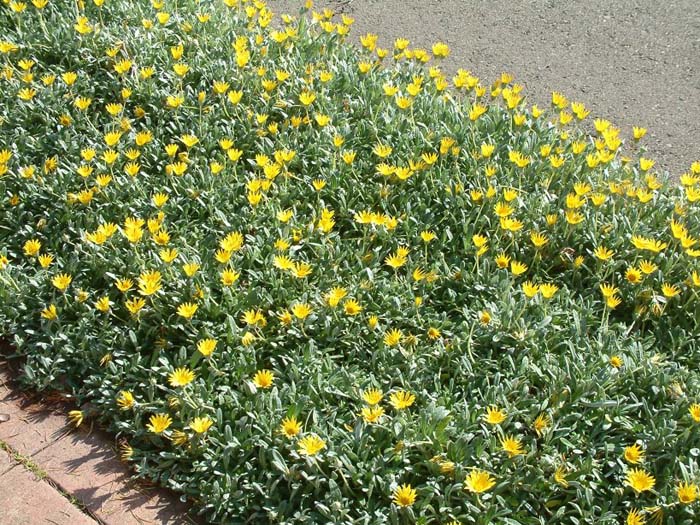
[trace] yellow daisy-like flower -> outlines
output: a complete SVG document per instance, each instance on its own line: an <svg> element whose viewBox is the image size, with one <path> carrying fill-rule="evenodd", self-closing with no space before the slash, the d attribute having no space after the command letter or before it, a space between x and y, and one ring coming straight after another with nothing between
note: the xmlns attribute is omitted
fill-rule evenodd
<svg viewBox="0 0 700 525"><path fill-rule="evenodd" d="M694 421L700 423L700 404L695 403L690 406L688 410L691 416Z"/></svg>
<svg viewBox="0 0 700 525"><path fill-rule="evenodd" d="M665 283L662 286L662 292L665 297L671 298L675 297L680 294L680 289L677 285Z"/></svg>
<svg viewBox="0 0 700 525"><path fill-rule="evenodd" d="M655 484L655 478L645 471L646 470L633 468L628 471L626 477L625 484L629 486L637 493L639 493L653 489Z"/></svg>
<svg viewBox="0 0 700 525"><path fill-rule="evenodd" d="M299 434L301 430L301 425L295 416L285 418L280 425L279 432L288 438L292 438Z"/></svg>
<svg viewBox="0 0 700 525"><path fill-rule="evenodd" d="M525 451L521 445L521 441L519 437L514 437L510 435L505 435L500 441L503 449L511 458L520 455L524 454Z"/></svg>
<svg viewBox="0 0 700 525"><path fill-rule="evenodd" d="M135 404L135 400L132 392L128 391L120 391L116 401L118 406L122 410L128 410L132 408Z"/></svg>
<svg viewBox="0 0 700 525"><path fill-rule="evenodd" d="M625 523L627 525L645 525L646 522L643 516L641 511L637 509L631 509L628 513Z"/></svg>
<svg viewBox="0 0 700 525"><path fill-rule="evenodd" d="M506 413L502 410L497 407L493 406L488 408L487 407L487 412L484 416L484 421L489 424L493 425L497 425L502 423L506 418Z"/></svg>
<svg viewBox="0 0 700 525"><path fill-rule="evenodd" d="M174 387L179 387L187 385L195 379L195 375L194 372L186 367L176 368L169 376L168 379L169 384Z"/></svg>
<svg viewBox="0 0 700 525"><path fill-rule="evenodd" d="M405 409L413 405L415 401L415 395L407 391L401 390L396 392L395 392L390 395L389 402L395 409L400 410Z"/></svg>
<svg viewBox="0 0 700 525"><path fill-rule="evenodd" d="M313 310L309 304L305 303L296 303L291 307L291 311L296 318L303 320L311 314Z"/></svg>
<svg viewBox="0 0 700 525"><path fill-rule="evenodd" d="M383 398L383 394L379 389L373 388L375 389L370 389L366 390L362 393L362 397L365 402L370 405L376 405L380 403Z"/></svg>
<svg viewBox="0 0 700 525"><path fill-rule="evenodd" d="M600 246L595 249L593 253L595 257L602 261L606 261L612 258L616 253L609 249L602 246Z"/></svg>
<svg viewBox="0 0 700 525"><path fill-rule="evenodd" d="M313 456L317 454L326 447L326 442L315 434L310 434L300 439L297 444L297 450L300 455Z"/></svg>
<svg viewBox="0 0 700 525"><path fill-rule="evenodd" d="M367 407L363 407L360 414L365 422L369 424L373 424L378 422L384 414L384 409L379 406L371 406Z"/></svg>
<svg viewBox="0 0 700 525"><path fill-rule="evenodd" d="M64 292L68 288L72 281L72 277L67 274L59 274L52 279L52 283L54 287L56 287L59 291Z"/></svg>
<svg viewBox="0 0 700 525"><path fill-rule="evenodd" d="M415 502L417 495L416 490L412 488L410 484L405 484L399 486L394 489L392 496L392 500L395 505L402 507L408 507L412 506Z"/></svg>
<svg viewBox="0 0 700 525"><path fill-rule="evenodd" d="M202 434L208 431L208 429L212 426L213 422L210 418L205 416L206 417L197 417L192 420L189 424L189 428L198 434Z"/></svg>
<svg viewBox="0 0 700 525"><path fill-rule="evenodd" d="M197 343L197 350L205 357L211 356L215 349L218 342L214 339L209 338L201 340Z"/></svg>
<svg viewBox="0 0 700 525"><path fill-rule="evenodd" d="M151 416L148 423L146 427L150 432L157 434L161 434L171 426L172 420L169 415L160 413L162 414L156 414Z"/></svg>
<svg viewBox="0 0 700 525"><path fill-rule="evenodd" d="M253 382L255 386L262 389L266 389L271 387L274 381L275 377L273 372L269 370L260 370L256 372L253 378Z"/></svg>
<svg viewBox="0 0 700 525"><path fill-rule="evenodd" d="M635 443L634 445L629 446L625 448L624 453L624 457L627 462L631 464L638 464L644 461L644 452L640 445Z"/></svg>
<svg viewBox="0 0 700 525"><path fill-rule="evenodd" d="M464 482L464 487L467 491L478 494L488 491L496 485L496 481L488 472L474 468L467 476Z"/></svg>
<svg viewBox="0 0 700 525"><path fill-rule="evenodd" d="M190 302L186 302L178 306L177 311L178 315L187 319L191 319L194 315L198 308L198 305Z"/></svg>
<svg viewBox="0 0 700 525"><path fill-rule="evenodd" d="M689 504L694 502L698 497L698 487L696 484L685 482L679 482L676 488L677 497L680 502L684 504Z"/></svg>

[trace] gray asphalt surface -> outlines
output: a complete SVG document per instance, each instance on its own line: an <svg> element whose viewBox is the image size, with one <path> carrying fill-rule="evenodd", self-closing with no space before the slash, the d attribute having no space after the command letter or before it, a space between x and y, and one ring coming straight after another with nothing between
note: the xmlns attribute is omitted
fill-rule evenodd
<svg viewBox="0 0 700 525"><path fill-rule="evenodd" d="M647 156L656 160L658 171L668 170L675 178L687 170L692 162L700 159L700 0L344 0L321 0L315 2L315 9L328 7L356 18L351 34L354 43L366 32L378 33L381 47L391 47L398 36L410 39L412 47L429 47L438 40L449 44L452 53L444 63L445 70L467 69L489 84L503 71L513 73L517 81L523 84L530 103L549 105L552 90L562 91L569 99L585 103L592 111L587 120L599 117L606 118L622 129L624 137L631 136L631 126L642 126L650 130L642 142L648 149ZM268 4L275 12L296 14L304 0L269 0Z"/></svg>

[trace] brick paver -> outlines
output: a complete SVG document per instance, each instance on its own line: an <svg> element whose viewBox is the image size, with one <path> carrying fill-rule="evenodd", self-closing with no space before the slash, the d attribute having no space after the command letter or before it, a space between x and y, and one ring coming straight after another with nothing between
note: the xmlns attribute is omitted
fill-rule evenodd
<svg viewBox="0 0 700 525"><path fill-rule="evenodd" d="M15 465L12 469L0 475L0 522L4 525L96 525L98 523L82 512L48 483L38 479L21 465Z"/></svg>
<svg viewBox="0 0 700 525"><path fill-rule="evenodd" d="M126 466L117 459L112 439L104 432L90 428L88 421L79 429L73 429L64 414L69 409L63 406L60 413L39 404L30 397L13 387L10 372L0 364L0 413L10 414L10 421L0 422L0 440L16 452L27 458L48 474L48 478L65 493L75 498L101 523L109 525L182 524L196 523L187 514L187 505L178 501L173 493L160 489L146 488L130 479L131 473ZM27 485L33 475L10 458L8 454L0 451L0 502L6 503L2 508L17 508L11 520L0 513L0 522L4 525L44 523L72 524L95 523L92 519L88 521L71 520L69 514L64 517L65 503L76 510L80 516L86 516L46 481L31 481L42 489L34 491ZM24 514L38 520L43 509L47 513L40 521L22 521ZM7 490L19 481L24 482L24 491ZM58 517L53 517L53 505L60 501L64 502L56 509L63 509Z"/></svg>

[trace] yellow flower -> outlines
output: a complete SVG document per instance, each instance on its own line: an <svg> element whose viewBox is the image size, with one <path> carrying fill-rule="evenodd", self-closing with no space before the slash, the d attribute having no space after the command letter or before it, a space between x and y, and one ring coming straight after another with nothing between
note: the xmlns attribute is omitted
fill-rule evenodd
<svg viewBox="0 0 700 525"><path fill-rule="evenodd" d="M78 428L82 423L84 418L84 413L80 410L72 410L68 412L68 417L73 425Z"/></svg>
<svg viewBox="0 0 700 525"><path fill-rule="evenodd" d="M38 261L42 267L43 268L47 268L53 262L54 258L55 257L51 254L43 254L38 257Z"/></svg>
<svg viewBox="0 0 700 525"><path fill-rule="evenodd" d="M698 486L694 484L685 482L679 482L676 488L677 496L679 501L684 504L688 504L693 503L697 499L698 495Z"/></svg>
<svg viewBox="0 0 700 525"><path fill-rule="evenodd" d="M253 382L255 386L262 389L266 389L271 387L275 378L274 373L269 370L260 370L256 372L253 378Z"/></svg>
<svg viewBox="0 0 700 525"><path fill-rule="evenodd" d="M602 261L606 261L612 258L615 254L613 251L602 246L600 246L595 249L593 253L595 257Z"/></svg>
<svg viewBox="0 0 700 525"><path fill-rule="evenodd" d="M650 261L646 260L644 260L639 264L639 268L643 273L648 275L654 272L658 269L658 266L654 263Z"/></svg>
<svg viewBox="0 0 700 525"><path fill-rule="evenodd" d="M48 320L53 320L57 319L57 310L55 305L54 304L50 304L49 306L44 309L41 313L41 317Z"/></svg>
<svg viewBox="0 0 700 525"><path fill-rule="evenodd" d="M689 412L694 421L700 423L700 404L694 404L689 407Z"/></svg>
<svg viewBox="0 0 700 525"><path fill-rule="evenodd" d="M535 296L539 291L539 285L535 284L534 285L531 281L527 281L522 284L523 291L528 298L531 298Z"/></svg>
<svg viewBox="0 0 700 525"><path fill-rule="evenodd" d="M193 303L187 302L178 306L177 310L177 314L187 319L191 319L197 310L199 306Z"/></svg>
<svg viewBox="0 0 700 525"><path fill-rule="evenodd" d="M672 298L680 294L680 289L675 285L671 284L663 283L662 288L662 292L664 296L668 298Z"/></svg>
<svg viewBox="0 0 700 525"><path fill-rule="evenodd" d="M381 418L384 414L384 409L379 406L372 406L368 407L363 407L360 413L365 423L372 424L377 423Z"/></svg>
<svg viewBox="0 0 700 525"><path fill-rule="evenodd" d="M67 274L59 274L52 279L52 283L54 287L56 287L59 291L64 292L72 282L72 277Z"/></svg>
<svg viewBox="0 0 700 525"><path fill-rule="evenodd" d="M295 437L301 430L301 425L298 421L295 416L291 416L284 419L281 423L279 430L279 432L289 438Z"/></svg>
<svg viewBox="0 0 700 525"><path fill-rule="evenodd" d="M641 512L637 509L631 509L628 513L625 523L627 525L645 525L646 521Z"/></svg>
<svg viewBox="0 0 700 525"><path fill-rule="evenodd" d="M395 409L400 410L407 408L413 405L415 401L415 395L407 391L401 390L391 394L389 401L390 403Z"/></svg>
<svg viewBox="0 0 700 525"><path fill-rule="evenodd" d="M510 265L511 271L513 275L517 276L523 274L526 270L527 272L528 267L526 264L516 261L512 261Z"/></svg>
<svg viewBox="0 0 700 525"><path fill-rule="evenodd" d="M632 284L637 284L641 283L643 279L643 275L640 269L631 267L626 270L625 277L628 282Z"/></svg>
<svg viewBox="0 0 700 525"><path fill-rule="evenodd" d="M401 330L397 329L392 329L385 333L383 341L386 346L391 347L398 345L403 337Z"/></svg>
<svg viewBox="0 0 700 525"><path fill-rule="evenodd" d="M487 407L487 412L484 416L484 421L492 425L497 425L505 421L506 417L506 413L497 407L493 406L488 408Z"/></svg>
<svg viewBox="0 0 700 525"><path fill-rule="evenodd" d="M626 477L625 484L630 486L637 494L654 488L655 482L655 478L642 469L633 468L628 471Z"/></svg>
<svg viewBox="0 0 700 525"><path fill-rule="evenodd" d="M41 243L38 239L33 239L25 242L23 247L25 255L30 256L36 256L41 248Z"/></svg>
<svg viewBox="0 0 700 525"><path fill-rule="evenodd" d="M363 309L363 308L356 300L352 299L348 299L343 305L345 313L350 316L358 315Z"/></svg>
<svg viewBox="0 0 700 525"><path fill-rule="evenodd" d="M168 375L168 380L169 384L174 387L179 387L187 385L195 379L195 375L194 372L186 367L182 367L176 369Z"/></svg>
<svg viewBox="0 0 700 525"><path fill-rule="evenodd" d="M511 457L524 454L524 450L521 444L519 436L518 438L509 435L505 435L501 440L501 445L504 451Z"/></svg>
<svg viewBox="0 0 700 525"><path fill-rule="evenodd" d="M325 441L316 435L312 434L303 437L298 441L297 446L297 450L299 454L307 456L313 456L319 453L326 445Z"/></svg>
<svg viewBox="0 0 700 525"><path fill-rule="evenodd" d="M545 299L549 299L554 296L554 295L559 289L558 285L551 283L545 283L541 284L539 290L541 294Z"/></svg>
<svg viewBox="0 0 700 525"><path fill-rule="evenodd" d="M210 418L205 416L206 417L197 417L192 420L189 424L189 428L194 431L198 434L202 434L208 431L208 429L212 426L213 422Z"/></svg>
<svg viewBox="0 0 700 525"><path fill-rule="evenodd" d="M197 350L205 357L211 356L215 349L218 342L214 339L209 338L198 341L197 346Z"/></svg>
<svg viewBox="0 0 700 525"><path fill-rule="evenodd" d="M307 316L311 314L313 310L312 309L309 304L305 303L295 303L291 308L291 312L299 319L304 320Z"/></svg>
<svg viewBox="0 0 700 525"><path fill-rule="evenodd" d="M150 416L149 423L146 427L149 431L156 434L161 434L171 426L172 420L169 415L161 413Z"/></svg>
<svg viewBox="0 0 700 525"><path fill-rule="evenodd" d="M647 132L646 128L634 126L633 129L633 137L635 140L639 140L645 136Z"/></svg>
<svg viewBox="0 0 700 525"><path fill-rule="evenodd" d="M618 288L613 286L606 283L603 283L599 285L599 286L602 293L605 298L609 298L619 293L619 289Z"/></svg>
<svg viewBox="0 0 700 525"><path fill-rule="evenodd" d="M496 481L488 472L473 468L467 476L464 482L464 486L465 490L478 494L488 491L496 485Z"/></svg>
<svg viewBox="0 0 700 525"><path fill-rule="evenodd" d="M631 464L636 464L640 463L644 461L644 452L640 446L640 445L635 443L634 445L629 446L625 448L624 453L624 457L627 462Z"/></svg>
<svg viewBox="0 0 700 525"><path fill-rule="evenodd" d="M622 303L622 299L620 297L616 296L611 296L606 298L606 306L611 309L614 309Z"/></svg>
<svg viewBox="0 0 700 525"><path fill-rule="evenodd" d="M121 410L129 410L134 406L135 402L132 392L128 391L120 391L116 401Z"/></svg>
<svg viewBox="0 0 700 525"><path fill-rule="evenodd" d="M383 397L383 395L381 391L375 388L376 389L371 389L367 390L362 393L362 397L365 402L370 405L376 405L380 403Z"/></svg>
<svg viewBox="0 0 700 525"><path fill-rule="evenodd" d="M161 274L157 271L149 271L141 274L138 279L139 294L147 296L157 293L161 288Z"/></svg>
<svg viewBox="0 0 700 525"><path fill-rule="evenodd" d="M102 312L109 312L111 303L108 296L104 296L102 297L96 301L95 306L96 309Z"/></svg>
<svg viewBox="0 0 700 525"><path fill-rule="evenodd" d="M533 428L540 437L543 434L545 429L550 426L550 421L549 417L545 414L540 414L533 423Z"/></svg>
<svg viewBox="0 0 700 525"><path fill-rule="evenodd" d="M410 484L405 484L399 486L394 489L392 496L392 500L395 505L402 507L408 507L412 506L415 502L417 494L415 489L412 488Z"/></svg>

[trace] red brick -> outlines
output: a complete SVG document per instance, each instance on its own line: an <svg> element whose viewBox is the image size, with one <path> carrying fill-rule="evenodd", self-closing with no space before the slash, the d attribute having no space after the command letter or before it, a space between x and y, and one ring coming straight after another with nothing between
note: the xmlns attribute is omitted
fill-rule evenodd
<svg viewBox="0 0 700 525"><path fill-rule="evenodd" d="M97 431L89 433L82 428L64 437L33 456L33 461L40 465L56 483L79 500L99 519L108 525L142 525L146 523L160 523L177 524L193 523L186 515L186 506L174 499L173 495L161 490L145 488L130 480L130 474L125 465L117 459L114 451L107 445L108 439L104 433Z"/></svg>
<svg viewBox="0 0 700 525"><path fill-rule="evenodd" d="M38 479L21 465L17 465L11 470L0 476L0 522L4 525L45 525L49 523L57 525L97 525L95 521L73 505L47 482Z"/></svg>

